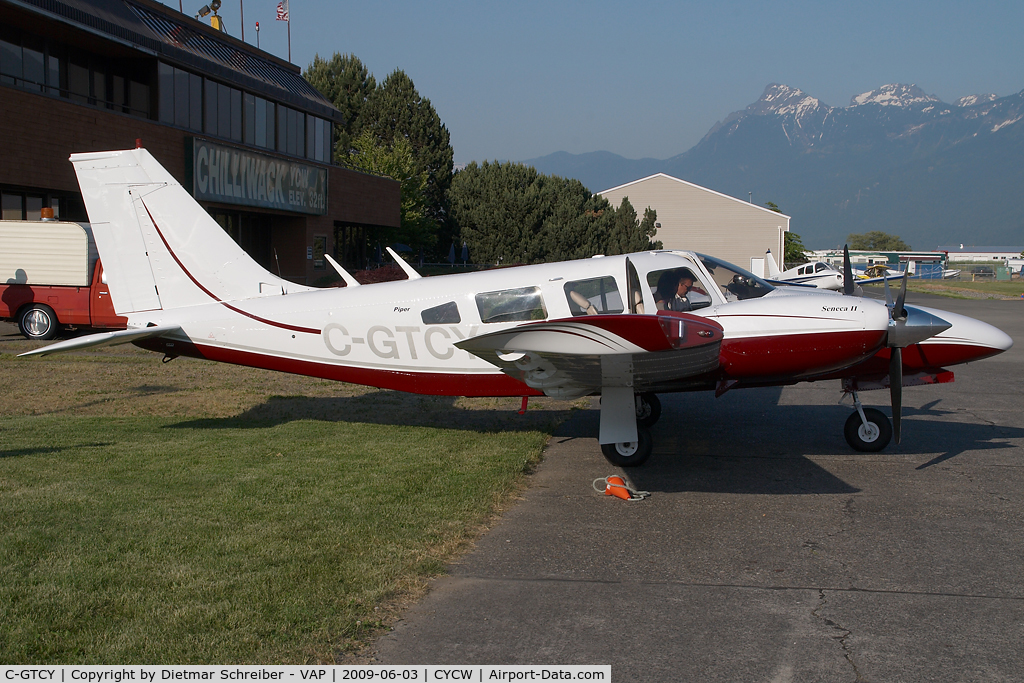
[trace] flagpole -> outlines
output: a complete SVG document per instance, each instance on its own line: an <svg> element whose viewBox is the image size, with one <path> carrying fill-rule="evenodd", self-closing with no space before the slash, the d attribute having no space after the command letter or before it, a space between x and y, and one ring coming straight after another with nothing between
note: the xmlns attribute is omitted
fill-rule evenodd
<svg viewBox="0 0 1024 683"><path fill-rule="evenodd" d="M289 16L287 22L288 48L288 60L290 64L292 60L291 55L290 25L290 7L289 9Z"/></svg>

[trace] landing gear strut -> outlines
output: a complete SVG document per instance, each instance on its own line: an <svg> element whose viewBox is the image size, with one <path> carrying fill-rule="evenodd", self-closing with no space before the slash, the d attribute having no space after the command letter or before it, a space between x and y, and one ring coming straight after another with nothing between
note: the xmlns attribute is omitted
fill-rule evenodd
<svg viewBox="0 0 1024 683"><path fill-rule="evenodd" d="M890 442L892 435L892 427L888 418L879 410L872 408L864 408L859 400L856 392L851 392L856 410L846 421L844 429L844 435L849 445L856 450L863 452L876 452L882 450Z"/></svg>

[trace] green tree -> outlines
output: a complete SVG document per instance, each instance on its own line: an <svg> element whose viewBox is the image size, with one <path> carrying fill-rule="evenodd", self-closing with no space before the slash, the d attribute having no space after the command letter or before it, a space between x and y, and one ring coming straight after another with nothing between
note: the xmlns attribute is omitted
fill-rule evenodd
<svg viewBox="0 0 1024 683"><path fill-rule="evenodd" d="M870 231L863 234L850 234L847 238L847 243L850 249L863 250L894 251L908 251L912 248L899 237L879 231Z"/></svg>
<svg viewBox="0 0 1024 683"><path fill-rule="evenodd" d="M363 171L392 178L400 183L401 210L401 220L399 229L381 229L373 236L387 243L399 242L428 250L433 249L437 241L436 222L427 215L426 196L427 173L419 168L414 157L410 143L405 137L398 135L388 144L382 144L368 131L364 131L352 144L353 151L349 158L352 166Z"/></svg>
<svg viewBox="0 0 1024 683"><path fill-rule="evenodd" d="M784 233L784 248L783 261L780 265L783 269L787 267L787 264L800 264L808 262L806 254L807 249L799 235L792 232L788 231ZM782 213L780 209L774 202L768 201L763 205L768 209L778 213Z"/></svg>
<svg viewBox="0 0 1024 683"><path fill-rule="evenodd" d="M806 254L808 250L806 246L802 243L802 239L799 234L789 231L784 234L784 264L800 264L808 262L808 258Z"/></svg>
<svg viewBox="0 0 1024 683"><path fill-rule="evenodd" d="M583 258L599 254L616 254L652 248L650 238L654 235L656 215L652 209L646 210L643 222L639 220L628 200L624 200L617 211L605 198L593 194L577 180L539 174L534 168L514 163L473 163L455 175L449 195L452 215L477 262L508 263L534 263Z"/></svg>
<svg viewBox="0 0 1024 683"><path fill-rule="evenodd" d="M663 244L659 241L653 241L656 231L656 225L657 215L655 210L649 207L645 210L643 220L638 220L636 212L627 197L623 197L619 207L614 211L604 253L609 254L622 254L653 249L661 249Z"/></svg>
<svg viewBox="0 0 1024 683"><path fill-rule="evenodd" d="M373 76L355 55L335 53L329 61L316 56L304 73L304 78L331 102L342 113L344 124L334 126L334 151L336 160L344 164L353 150L353 142L360 134L363 121L362 111L371 94L376 90L376 82Z"/></svg>
<svg viewBox="0 0 1024 683"><path fill-rule="evenodd" d="M401 70L396 70L379 85L368 98L361 112L361 130L371 133L380 144L390 144L398 135L408 140L418 169L427 173L425 192L425 214L439 226L446 225L448 215L447 192L452 182L453 168L453 154L449 134L429 100L418 93L411 78Z"/></svg>

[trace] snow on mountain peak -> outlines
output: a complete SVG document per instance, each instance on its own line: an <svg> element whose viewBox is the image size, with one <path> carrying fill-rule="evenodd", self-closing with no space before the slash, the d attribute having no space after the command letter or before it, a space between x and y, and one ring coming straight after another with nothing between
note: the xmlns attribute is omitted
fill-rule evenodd
<svg viewBox="0 0 1024 683"><path fill-rule="evenodd" d="M877 104L883 106L895 106L905 108L917 105L940 103L939 98L927 94L916 85L896 84L887 84L877 89L854 96L851 100L850 107L868 104Z"/></svg>
<svg viewBox="0 0 1024 683"><path fill-rule="evenodd" d="M961 107L968 107L980 104L991 102L999 97L995 94L982 94L980 95L971 95L962 97L954 102L954 106Z"/></svg>
<svg viewBox="0 0 1024 683"><path fill-rule="evenodd" d="M783 115L794 114L798 117L808 112L824 106L818 99L808 95L800 89L781 84L774 83L767 86L759 100L747 108L750 113L761 114L773 113Z"/></svg>

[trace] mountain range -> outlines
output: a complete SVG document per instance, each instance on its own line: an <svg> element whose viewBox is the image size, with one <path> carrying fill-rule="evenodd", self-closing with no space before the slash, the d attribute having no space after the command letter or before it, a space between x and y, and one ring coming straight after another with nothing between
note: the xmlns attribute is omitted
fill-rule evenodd
<svg viewBox="0 0 1024 683"><path fill-rule="evenodd" d="M560 152L523 162L544 173L575 178L596 193L660 171L740 199L774 203L792 219L791 228L810 249L840 246L849 234L878 230L900 236L916 249L932 249L941 244L1024 245L1024 91L1011 96L973 95L949 104L913 85L891 84L853 97L847 107L832 107L796 88L771 83L756 102L716 123L698 144L683 153L665 160L647 158L634 161L605 151L576 155Z"/></svg>

